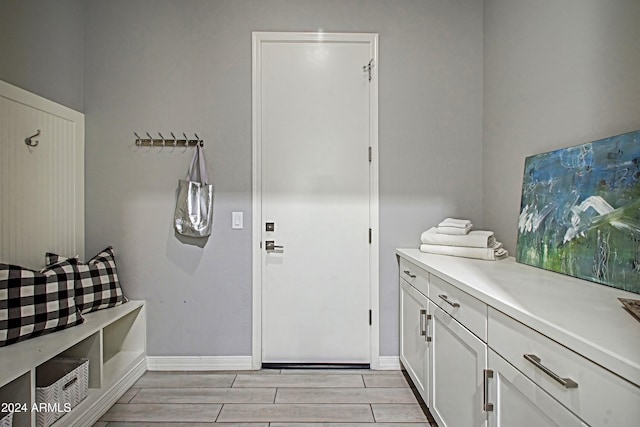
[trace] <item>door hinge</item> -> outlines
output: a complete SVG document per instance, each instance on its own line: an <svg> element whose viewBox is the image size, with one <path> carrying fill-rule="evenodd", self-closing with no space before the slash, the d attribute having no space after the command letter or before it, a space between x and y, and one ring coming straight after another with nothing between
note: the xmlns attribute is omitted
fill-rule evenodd
<svg viewBox="0 0 640 427"><path fill-rule="evenodd" d="M374 66L374 60L372 59L367 63L369 64L365 65L362 67L364 72L367 73L368 73L368 79L370 83L372 79L372 70Z"/></svg>
<svg viewBox="0 0 640 427"><path fill-rule="evenodd" d="M372 241L372 230L373 229L369 228L369 242L371 245Z"/></svg>
<svg viewBox="0 0 640 427"><path fill-rule="evenodd" d="M369 325L372 325L372 310L369 310Z"/></svg>
<svg viewBox="0 0 640 427"><path fill-rule="evenodd" d="M368 159L370 163L372 160L372 147L368 147Z"/></svg>

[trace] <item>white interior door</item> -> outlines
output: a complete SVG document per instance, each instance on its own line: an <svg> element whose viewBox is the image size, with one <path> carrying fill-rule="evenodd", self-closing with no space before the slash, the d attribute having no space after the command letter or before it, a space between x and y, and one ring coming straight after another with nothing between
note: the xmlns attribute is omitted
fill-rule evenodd
<svg viewBox="0 0 640 427"><path fill-rule="evenodd" d="M261 44L259 52L259 83L258 127L260 134L260 204L262 327L262 363L370 363L370 357L370 195L370 86L369 73L362 69L372 58L372 44L368 42L327 40L310 38ZM273 224L273 232L268 228L267 223Z"/></svg>

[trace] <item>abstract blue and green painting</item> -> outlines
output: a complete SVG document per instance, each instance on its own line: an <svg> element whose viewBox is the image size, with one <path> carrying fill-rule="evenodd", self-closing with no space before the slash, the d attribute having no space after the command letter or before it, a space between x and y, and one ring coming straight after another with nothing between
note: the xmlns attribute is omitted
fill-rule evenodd
<svg viewBox="0 0 640 427"><path fill-rule="evenodd" d="M521 204L518 227L518 236L516 261L523 263L640 294L640 130L588 143L528 157L525 162Z"/></svg>

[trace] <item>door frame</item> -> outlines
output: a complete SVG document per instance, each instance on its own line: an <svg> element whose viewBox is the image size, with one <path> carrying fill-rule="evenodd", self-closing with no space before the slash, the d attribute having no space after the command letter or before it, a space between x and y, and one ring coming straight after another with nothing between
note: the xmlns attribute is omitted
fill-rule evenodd
<svg viewBox="0 0 640 427"><path fill-rule="evenodd" d="M313 32L252 32L252 248L252 369L260 369L262 364L262 250L261 246L262 234L261 214L262 210L262 184L261 180L262 168L261 89L261 47L263 43L294 42L349 42L369 44L373 67L371 71L370 92L370 135L371 161L369 175L370 188L369 201L369 216L372 235L369 251L370 281L369 285L370 307L372 311L370 332L370 369L380 369L379 342L379 173L378 148L378 33L335 33Z"/></svg>

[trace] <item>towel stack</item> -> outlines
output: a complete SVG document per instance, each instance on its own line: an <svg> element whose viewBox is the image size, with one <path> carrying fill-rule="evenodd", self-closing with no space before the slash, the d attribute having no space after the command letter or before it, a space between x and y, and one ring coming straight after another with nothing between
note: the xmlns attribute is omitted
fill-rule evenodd
<svg viewBox="0 0 640 427"><path fill-rule="evenodd" d="M447 218L439 224L422 233L420 251L430 253L488 260L495 260L504 258L508 256L507 250L502 247L502 243L497 241L492 231L488 231L480 230L472 231L473 225L469 220Z"/></svg>

